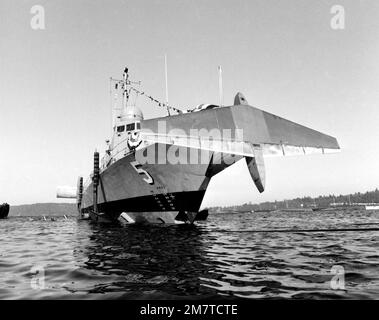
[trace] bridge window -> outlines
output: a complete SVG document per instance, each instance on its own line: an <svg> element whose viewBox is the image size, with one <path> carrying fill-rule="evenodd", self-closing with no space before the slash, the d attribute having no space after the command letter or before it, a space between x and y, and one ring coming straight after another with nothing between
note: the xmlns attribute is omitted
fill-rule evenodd
<svg viewBox="0 0 379 320"><path fill-rule="evenodd" d="M131 131L135 129L135 124L133 123L129 124L126 126L126 131Z"/></svg>
<svg viewBox="0 0 379 320"><path fill-rule="evenodd" d="M141 124L138 122L137 124L136 122L137 128L139 131L141 128Z"/></svg>
<svg viewBox="0 0 379 320"><path fill-rule="evenodd" d="M117 128L117 132L120 133L120 132L124 132L125 128L125 126L118 126Z"/></svg>

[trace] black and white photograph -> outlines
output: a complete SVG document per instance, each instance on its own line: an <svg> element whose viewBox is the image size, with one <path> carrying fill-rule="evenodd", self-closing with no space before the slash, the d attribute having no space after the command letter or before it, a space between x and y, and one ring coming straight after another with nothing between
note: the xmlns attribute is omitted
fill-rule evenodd
<svg viewBox="0 0 379 320"><path fill-rule="evenodd" d="M374 0L79 0L0 0L0 300L109 300L136 301L128 319L168 319L202 317L237 319L250 303L271 300L379 300L379 2Z"/></svg>

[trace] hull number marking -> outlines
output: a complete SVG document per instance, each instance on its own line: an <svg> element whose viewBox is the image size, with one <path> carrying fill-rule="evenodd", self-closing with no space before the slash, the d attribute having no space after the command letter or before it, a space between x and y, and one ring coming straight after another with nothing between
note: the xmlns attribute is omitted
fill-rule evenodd
<svg viewBox="0 0 379 320"><path fill-rule="evenodd" d="M154 180L148 172L141 168L142 165L136 161L132 161L134 162L130 162L130 163L134 169L135 169L137 173L142 174L146 176L147 177L143 179L145 182L151 185L155 184L154 183Z"/></svg>

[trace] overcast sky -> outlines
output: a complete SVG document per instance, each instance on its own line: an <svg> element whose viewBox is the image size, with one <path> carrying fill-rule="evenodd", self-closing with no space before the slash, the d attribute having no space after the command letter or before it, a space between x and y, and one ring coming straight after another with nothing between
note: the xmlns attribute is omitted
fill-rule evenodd
<svg viewBox="0 0 379 320"><path fill-rule="evenodd" d="M0 0L0 201L12 204L62 201L55 198L56 185L76 185L77 175L88 175L92 167L92 154L95 148L103 151L110 132L109 76L119 77L124 67L128 65L131 78L141 80L143 91L164 99L164 53L168 58L169 97L171 104L180 107L193 107L201 103L218 103L217 65L223 67L224 104L232 104L236 92L243 92L250 104L338 138L343 151L338 154L266 159L266 191L259 195L242 161L212 179L203 206L253 202L333 193L340 194L373 189L379 186L379 1L326 1L282 0L240 1L212 0L112 1L88 0L42 1ZM33 30L30 23L33 16L29 11L37 3L45 8L45 30ZM331 29L331 7L338 4L345 8L345 30ZM163 116L165 112L139 97L145 118Z"/></svg>

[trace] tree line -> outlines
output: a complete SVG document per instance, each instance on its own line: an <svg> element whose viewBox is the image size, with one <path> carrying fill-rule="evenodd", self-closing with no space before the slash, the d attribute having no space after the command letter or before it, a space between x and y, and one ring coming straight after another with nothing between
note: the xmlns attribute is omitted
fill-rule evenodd
<svg viewBox="0 0 379 320"><path fill-rule="evenodd" d="M257 204L254 204L251 202L240 205L228 206L220 207L213 207L212 210L227 210L246 211L269 210L290 209L294 209L318 207L327 207L334 204L338 204L371 203L379 203L379 191L377 188L373 191L368 191L364 193L358 192L353 194L343 195L334 195L334 194L319 196L315 198L309 197L301 197L293 199L287 200L269 202L265 202Z"/></svg>

